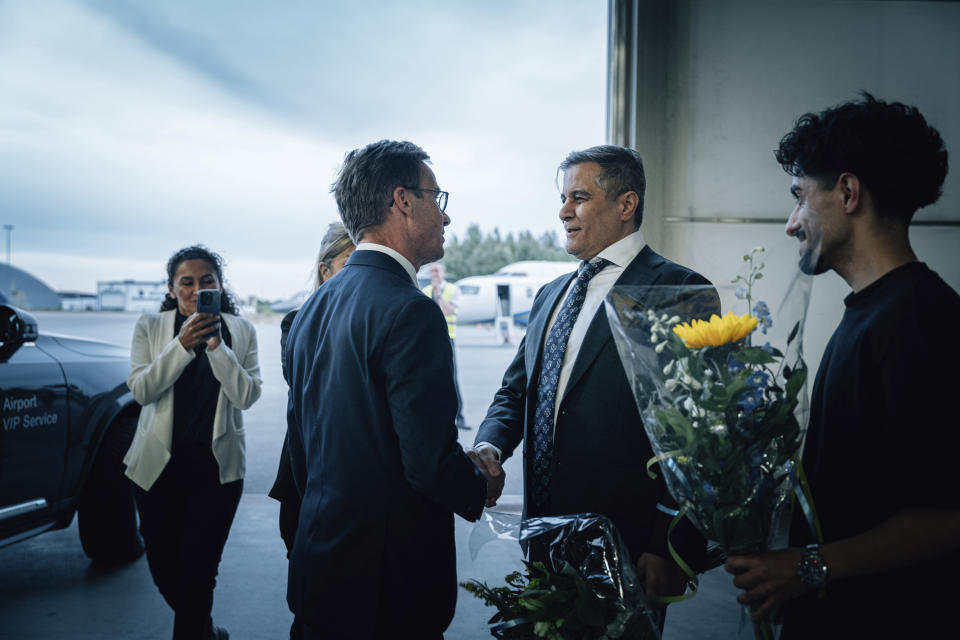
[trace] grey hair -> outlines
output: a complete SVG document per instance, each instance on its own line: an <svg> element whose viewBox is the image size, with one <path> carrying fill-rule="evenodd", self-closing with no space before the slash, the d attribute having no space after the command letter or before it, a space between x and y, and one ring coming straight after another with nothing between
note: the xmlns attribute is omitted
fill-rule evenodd
<svg viewBox="0 0 960 640"><path fill-rule="evenodd" d="M429 162L429 155L415 144L405 141L381 140L347 153L339 174L331 189L335 197L344 226L354 243L360 242L365 232L382 224L392 203L393 191L398 186L412 187L420 185L422 167Z"/></svg>
<svg viewBox="0 0 960 640"><path fill-rule="evenodd" d="M318 288L323 282L319 270L320 264L326 265L328 269L332 269L332 263L335 258L345 251L353 248L354 244L344 226L341 222L331 222L323 238L313 270L314 289Z"/></svg>
<svg viewBox="0 0 960 640"><path fill-rule="evenodd" d="M597 163L601 170L597 178L597 186L603 189L608 200L612 200L629 191L635 192L638 197L638 203L634 216L636 229L640 227L643 215L645 191L645 175L642 158L637 151L629 148L612 145L599 145L580 151L572 151L559 166L558 175L576 165L590 162Z"/></svg>

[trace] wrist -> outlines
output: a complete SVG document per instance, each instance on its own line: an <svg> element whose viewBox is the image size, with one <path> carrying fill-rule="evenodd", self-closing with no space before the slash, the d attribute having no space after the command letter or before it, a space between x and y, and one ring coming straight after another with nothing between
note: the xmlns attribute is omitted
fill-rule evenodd
<svg viewBox="0 0 960 640"><path fill-rule="evenodd" d="M810 589L824 591L830 573L830 569L821 552L819 544L810 544L802 552L797 568L797 576L802 584Z"/></svg>

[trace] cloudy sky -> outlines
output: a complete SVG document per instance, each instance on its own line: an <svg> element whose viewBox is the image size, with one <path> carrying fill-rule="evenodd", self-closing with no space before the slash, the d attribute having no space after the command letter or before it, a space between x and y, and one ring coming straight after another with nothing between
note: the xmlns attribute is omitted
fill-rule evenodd
<svg viewBox="0 0 960 640"><path fill-rule="evenodd" d="M506 231L559 229L555 169L567 151L604 142L606 7L605 0L445 2L346 2L223 0L151 2L146 0L0 0L0 224L13 224L13 263L60 290L95 291L97 279L162 279L165 260L177 248L200 241L225 255L228 279L238 294L280 299L305 288L322 230L338 215L328 189L345 151L381 138L411 139L429 152L441 187L450 191L451 233L462 236L470 222Z"/></svg>

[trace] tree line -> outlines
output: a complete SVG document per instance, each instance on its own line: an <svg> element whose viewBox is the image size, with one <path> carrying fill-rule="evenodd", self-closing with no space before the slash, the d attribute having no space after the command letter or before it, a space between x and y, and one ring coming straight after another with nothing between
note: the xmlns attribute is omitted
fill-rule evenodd
<svg viewBox="0 0 960 640"><path fill-rule="evenodd" d="M444 244L445 254L443 260L447 273L446 279L452 282L467 276L491 274L505 265L522 260L542 260L559 261L572 259L559 242L555 231L548 231L536 238L531 231L520 231L515 237L512 232L502 236L497 228L484 236L478 224L470 224L462 240L455 235Z"/></svg>

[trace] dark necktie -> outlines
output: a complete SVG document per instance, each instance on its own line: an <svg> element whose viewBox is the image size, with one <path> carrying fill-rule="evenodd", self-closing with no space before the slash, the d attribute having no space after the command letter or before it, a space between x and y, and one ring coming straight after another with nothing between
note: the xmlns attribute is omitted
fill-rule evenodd
<svg viewBox="0 0 960 640"><path fill-rule="evenodd" d="M531 492L531 498L535 506L545 507L549 500L553 446L554 408L559 378L570 333L584 302L589 280L611 262L602 258L590 263L582 263L578 276L565 299L548 336L542 355L533 433L534 438Z"/></svg>

